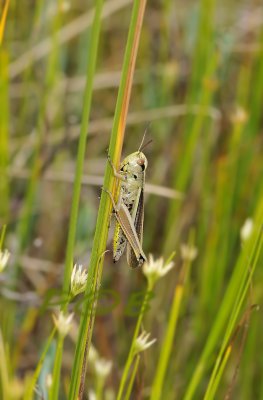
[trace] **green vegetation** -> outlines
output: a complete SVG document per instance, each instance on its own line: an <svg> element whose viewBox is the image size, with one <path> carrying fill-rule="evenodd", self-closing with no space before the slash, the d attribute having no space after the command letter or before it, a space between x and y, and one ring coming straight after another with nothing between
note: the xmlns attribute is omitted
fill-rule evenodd
<svg viewBox="0 0 263 400"><path fill-rule="evenodd" d="M262 6L206 0L188 2L129 0L115 0L86 2L65 0L12 1L0 0L0 341L0 399L113 399L188 400L237 399L246 400L263 398L262 318L260 308L263 299L262 278L263 165L262 161L263 45ZM122 158L138 149L145 129L150 122L146 140L153 139L144 151L147 158L144 235L143 250L150 258L142 269L129 269L124 256L116 265L112 259L111 246L111 201L102 186L115 193L116 184L107 156L118 166Z"/></svg>

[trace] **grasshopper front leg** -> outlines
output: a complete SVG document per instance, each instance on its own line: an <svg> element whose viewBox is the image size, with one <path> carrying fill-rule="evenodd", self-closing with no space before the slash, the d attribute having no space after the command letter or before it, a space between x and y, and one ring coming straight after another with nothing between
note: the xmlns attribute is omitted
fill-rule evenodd
<svg viewBox="0 0 263 400"><path fill-rule="evenodd" d="M127 178L126 174L121 173L116 170L116 168L113 163L109 155L108 154L107 158L110 165L112 169L114 177L115 177L120 180L122 181L126 181L127 179Z"/></svg>

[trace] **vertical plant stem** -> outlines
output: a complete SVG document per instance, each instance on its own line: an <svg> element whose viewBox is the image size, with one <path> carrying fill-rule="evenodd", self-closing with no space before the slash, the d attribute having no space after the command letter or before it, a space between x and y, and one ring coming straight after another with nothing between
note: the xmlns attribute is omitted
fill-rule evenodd
<svg viewBox="0 0 263 400"><path fill-rule="evenodd" d="M214 52L207 63L205 71L205 76L208 81L202 80L200 84L198 96L198 101L202 108L196 116L189 116L187 122L188 126L186 128L186 137L184 141L184 155L178 171L175 178L175 187L180 191L184 192L186 191L190 176L195 152L199 137L202 131L204 124L207 119L207 115L206 111L211 103L213 96L213 86L209 84L210 79L212 81L218 61L218 54ZM169 252L174 247L175 243L177 221L180 210L183 205L179 202L173 202L169 213L167 227L168 228L165 246L165 252Z"/></svg>
<svg viewBox="0 0 263 400"><path fill-rule="evenodd" d="M63 336L59 334L57 342L57 346L54 363L52 378L52 384L50 389L49 398L51 400L55 400L59 399L59 389L61 378L60 373L61 369L61 365L63 352L64 336Z"/></svg>
<svg viewBox="0 0 263 400"><path fill-rule="evenodd" d="M153 382L150 400L157 400L161 398L163 383L167 369L168 364L172 349L176 329L179 316L180 308L183 296L184 290L184 285L188 275L191 262L190 263L187 259L183 265L181 273L181 277L178 284L176 285L174 293L173 302L171 308L168 325L162 345L160 357L157 366L155 376Z"/></svg>
<svg viewBox="0 0 263 400"><path fill-rule="evenodd" d="M123 394L128 377L129 371L134 358L134 348L135 342L139 334L142 322L149 299L152 292L152 287L148 284L147 290L144 297L139 315L137 321L132 341L130 347L129 353L126 361L121 380L118 392L117 399L117 400L121 400L123 398Z"/></svg>
<svg viewBox="0 0 263 400"><path fill-rule="evenodd" d="M213 94L209 84L205 83L204 76L208 81L212 78L217 65L218 57L213 48L212 32L213 26L215 0L201 0L200 3L198 27L193 61L192 72L187 97L187 104L190 106L196 103L200 104L205 111L211 103ZM200 112L195 116L189 115L186 120L185 125L185 133L182 141L184 150L182 158L174 176L174 187L182 192L186 191L193 163L193 159L200 134L206 119L204 112ZM177 202L172 202L167 216L166 227L167 234L165 244L164 253L168 253L174 247L175 243L178 239L179 230L177 230L178 218L182 205Z"/></svg>
<svg viewBox="0 0 263 400"><path fill-rule="evenodd" d="M0 48L0 102L1 106L0 117L0 191L1 195L0 204L0 224L8 221L9 211L9 180L7 170L9 159L8 148L9 126L8 85L8 55L4 48Z"/></svg>
<svg viewBox="0 0 263 400"><path fill-rule="evenodd" d="M6 225L3 225L3 227L1 227L0 242L0 250L2 250L3 246L4 239L5 237L6 229Z"/></svg>
<svg viewBox="0 0 263 400"><path fill-rule="evenodd" d="M38 362L37 366L25 392L24 399L25 400L31 400L33 397L34 389L36 384L42 367L47 353L49 349L54 336L56 331L56 328L54 328L49 336L45 346Z"/></svg>
<svg viewBox="0 0 263 400"><path fill-rule="evenodd" d="M213 400L215 397L215 393L218 386L222 377L222 375L228 360L231 354L232 348L231 344L230 346L228 346L221 362L219 367L218 372L213 383L213 385L211 391L207 390L207 391L204 397L204 400Z"/></svg>
<svg viewBox="0 0 263 400"><path fill-rule="evenodd" d="M31 174L26 192L25 199L21 210L20 221L17 228L17 235L19 239L19 252L22 252L25 248L29 240L32 224L32 217L34 208L34 204L38 187L41 168L41 152L44 136L45 128L44 123L49 99L50 91L54 84L56 79L56 75L58 68L58 59L59 51L57 37L57 32L61 23L61 17L59 9L54 17L54 20L52 24L52 48L47 62L46 73L44 79L44 89L40 101L39 110L36 125L36 140L32 155ZM18 276L18 263L16 263L13 273L14 285Z"/></svg>
<svg viewBox="0 0 263 400"><path fill-rule="evenodd" d="M104 378L100 377L97 377L96 384L96 391L95 389L96 396L96 400L103 400L103 391L104 385L105 381L104 383Z"/></svg>
<svg viewBox="0 0 263 400"><path fill-rule="evenodd" d="M134 382L137 372L139 366L140 358L140 354L137 354L135 358L133 369L130 377L127 390L125 396L124 400L130 400L131 398L131 394Z"/></svg>
<svg viewBox="0 0 263 400"><path fill-rule="evenodd" d="M74 248L78 213L82 177L85 155L90 113L94 75L95 73L97 58L99 39L101 24L101 15L103 4L103 0L98 0L96 3L95 12L91 32L91 40L88 55L88 59L86 75L86 82L84 94L83 107L81 125L76 166L71 210L67 243L65 265L63 284L63 292L68 293L73 261ZM63 304L63 308L66 309L67 304Z"/></svg>
<svg viewBox="0 0 263 400"><path fill-rule="evenodd" d="M0 366L0 384L1 382L0 389L0 398L2 399L7 398L7 400L9 400L9 378L8 373L9 375L8 368L8 361L6 356L4 339L2 334L2 330L0 328L0 361L1 359Z"/></svg>
<svg viewBox="0 0 263 400"><path fill-rule="evenodd" d="M8 15L9 4L9 0L6 0L5 3L2 13L0 23L0 45L2 44L3 38L6 23L7 13Z"/></svg>
<svg viewBox="0 0 263 400"><path fill-rule="evenodd" d="M63 284L63 294L66 295L69 293L70 280L73 262L73 256L76 232L79 204L81 185L87 138L90 113L94 77L97 59L98 47L101 24L101 15L103 4L103 0L98 0L96 4L94 17L91 30L91 38L86 75L86 84L84 94L83 109L81 126L75 174L72 203L66 252L65 266ZM64 338L59 336L56 352L51 393L51 398L55 400L58 398L59 390L60 374L62 358ZM68 296L66 301L61 305L62 312L66 312L70 297Z"/></svg>
<svg viewBox="0 0 263 400"><path fill-rule="evenodd" d="M215 192L215 213L213 229L210 228L210 234L207 242L207 246L202 264L202 268L200 272L201 288L199 299L201 312L204 310L212 315L214 315L213 304L210 305L211 296L219 297L222 283L223 283L224 273L229 255L228 250L230 246L230 241L229 234L231 229L229 225L232 223L233 205L235 200L236 184L239 172L238 168L240 153L240 144L243 141L245 120L243 122L237 121L233 121L233 126L228 145L228 155L226 165L220 166L218 173L218 187ZM240 68L240 75L238 80L236 101L238 106L245 106L247 102L247 96L250 83L250 75L246 67ZM218 224L218 217L222 219L221 224ZM220 248L220 258L216 257ZM228 196L224 195L228 192ZM217 268L213 267L217 264Z"/></svg>
<svg viewBox="0 0 263 400"><path fill-rule="evenodd" d="M133 4L133 8L128 37L124 59L120 84L116 106L111 137L109 148L109 155L115 164L119 164L121 153L128 109L138 47L146 1L135 0ZM81 318L78 338L74 360L71 379L69 395L69 399L81 398L83 394L79 391L81 380L81 376L84 377L86 365L84 355L88 354L92 333L95 313L91 313L93 306L91 301L85 301L84 308ZM95 232L85 296L88 298L95 288L100 286L100 276L95 283L93 277L98 276L96 270L99 266L99 261L103 262L103 255L105 251L111 208L111 202L104 190L102 193ZM107 164L104 180L104 186L113 192L114 184L114 178L112 175L111 167Z"/></svg>
<svg viewBox="0 0 263 400"><path fill-rule="evenodd" d="M223 327L225 326L227 321L229 321L226 330L218 359L221 359L225 347L229 340L232 333L247 292L262 248L263 240L263 236L261 230L255 231L246 246L241 253L238 259L227 288L219 310L216 317L213 327L208 337L203 350L185 394L184 400L191 400L195 393L198 385L209 363L209 358L216 345L218 339L222 333ZM263 215L263 201L260 199L255 215L255 221L261 226Z"/></svg>

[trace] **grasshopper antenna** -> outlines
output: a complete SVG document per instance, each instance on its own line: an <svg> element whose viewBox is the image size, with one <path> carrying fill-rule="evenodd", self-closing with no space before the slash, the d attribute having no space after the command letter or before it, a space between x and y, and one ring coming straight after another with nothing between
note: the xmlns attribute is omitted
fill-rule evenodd
<svg viewBox="0 0 263 400"><path fill-rule="evenodd" d="M149 128L151 124L151 122L149 122L145 129L143 136L142 141L139 147L138 152L142 151L144 148L152 142L152 139L151 139L146 143L144 144L145 137Z"/></svg>

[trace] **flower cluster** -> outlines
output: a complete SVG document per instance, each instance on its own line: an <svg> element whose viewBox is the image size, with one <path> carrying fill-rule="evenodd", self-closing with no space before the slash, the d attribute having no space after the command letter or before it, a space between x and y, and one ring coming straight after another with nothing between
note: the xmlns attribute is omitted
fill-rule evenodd
<svg viewBox="0 0 263 400"><path fill-rule="evenodd" d="M187 244L182 244L180 249L181 251L181 256L184 261L192 262L197 256L198 252L198 250L195 246Z"/></svg>
<svg viewBox="0 0 263 400"><path fill-rule="evenodd" d="M87 270L84 269L82 265L79 265L75 264L71 275L71 286L70 291L72 296L75 297L76 295L81 293L85 291L86 284L88 276Z"/></svg>
<svg viewBox="0 0 263 400"><path fill-rule="evenodd" d="M135 355L143 351L144 351L151 346L152 346L152 344L156 342L157 339L155 338L149 341L148 340L150 336L150 333L148 333L145 331L143 331L140 336L137 337L134 343L134 348L133 350Z"/></svg>
<svg viewBox="0 0 263 400"><path fill-rule="evenodd" d="M155 260L151 254L149 256L149 260L143 264L143 272L146 277L148 281L148 284L152 287L156 282L158 280L162 277L166 275L173 267L174 266L174 262L173 261L169 262L165 262L162 256L161 258Z"/></svg>
<svg viewBox="0 0 263 400"><path fill-rule="evenodd" d="M68 333L71 327L74 313L68 314L66 314L60 311L57 315L53 315L53 320L56 327L59 333L62 337L65 337Z"/></svg>
<svg viewBox="0 0 263 400"><path fill-rule="evenodd" d="M104 359L105 358L99 358L95 361L94 366L94 368L97 376L104 380L106 379L106 378L109 374L112 368L112 361Z"/></svg>
<svg viewBox="0 0 263 400"><path fill-rule="evenodd" d="M89 351L88 357L89 365L91 365L98 379L104 382L109 374L110 374L112 367L112 361L108 360L105 359L99 356L98 352L92 344L91 345Z"/></svg>

